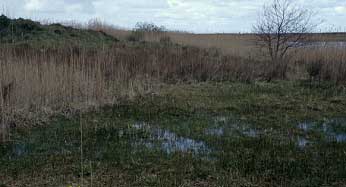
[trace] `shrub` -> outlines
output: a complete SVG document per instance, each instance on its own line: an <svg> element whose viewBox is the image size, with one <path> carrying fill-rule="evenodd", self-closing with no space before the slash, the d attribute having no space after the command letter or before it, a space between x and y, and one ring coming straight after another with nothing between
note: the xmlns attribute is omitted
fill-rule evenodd
<svg viewBox="0 0 346 187"><path fill-rule="evenodd" d="M166 31L165 27L161 26L158 26L152 23L140 22L138 22L135 27L131 33L127 38L128 41L142 41L148 36L158 35L159 36L165 32L167 32ZM166 39L168 38L162 38L167 41L162 41L165 42L170 42ZM161 42L161 37L160 40Z"/></svg>
<svg viewBox="0 0 346 187"><path fill-rule="evenodd" d="M135 27L136 32L137 31L146 32L165 32L166 30L167 29L163 26L158 26L152 23L140 22L138 22Z"/></svg>
<svg viewBox="0 0 346 187"><path fill-rule="evenodd" d="M320 79L321 77L321 73L323 66L322 62L320 61L322 60L317 60L309 62L306 65L306 70L309 75L311 81L312 80L313 80L317 78Z"/></svg>
<svg viewBox="0 0 346 187"><path fill-rule="evenodd" d="M15 26L18 32L30 32L34 30L39 30L40 28L40 23L31 21L32 20L26 20L21 18L17 20Z"/></svg>
<svg viewBox="0 0 346 187"><path fill-rule="evenodd" d="M7 29L10 24L11 20L4 15L1 15L0 18L0 32L5 29Z"/></svg>

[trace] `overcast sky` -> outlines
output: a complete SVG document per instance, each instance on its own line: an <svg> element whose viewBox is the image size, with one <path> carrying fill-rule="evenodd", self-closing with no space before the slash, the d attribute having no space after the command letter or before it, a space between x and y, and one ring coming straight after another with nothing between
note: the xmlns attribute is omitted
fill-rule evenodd
<svg viewBox="0 0 346 187"><path fill-rule="evenodd" d="M61 21L68 21L72 20L81 22L85 22L93 18L99 18L111 24L127 28L131 28L138 22L152 22L158 25L162 25L172 30L181 30L199 33L224 32L250 32L253 24L256 20L259 11L267 0L0 0L1 11L6 13L13 17L23 17L38 20ZM319 19L323 19L323 24L321 28L326 31L346 31L346 0L297 0L298 3L305 7L309 8L318 13Z"/></svg>

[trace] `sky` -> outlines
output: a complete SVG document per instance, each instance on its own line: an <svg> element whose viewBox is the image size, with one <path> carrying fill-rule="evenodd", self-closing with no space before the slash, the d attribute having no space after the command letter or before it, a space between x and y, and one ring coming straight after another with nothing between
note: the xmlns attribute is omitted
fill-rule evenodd
<svg viewBox="0 0 346 187"><path fill-rule="evenodd" d="M256 22L259 12L265 3L271 2L268 0L0 0L1 12L15 18L22 17L37 20L43 20L52 22L67 21L74 21L84 23L93 18L97 18L110 24L125 28L133 28L137 22L150 22L158 25L162 25L171 30L177 30L198 33L228 33L251 32L252 25ZM315 19L320 23L319 30L330 32L339 31L346 31L346 0L296 0L296 3L303 7L311 10L316 13Z"/></svg>

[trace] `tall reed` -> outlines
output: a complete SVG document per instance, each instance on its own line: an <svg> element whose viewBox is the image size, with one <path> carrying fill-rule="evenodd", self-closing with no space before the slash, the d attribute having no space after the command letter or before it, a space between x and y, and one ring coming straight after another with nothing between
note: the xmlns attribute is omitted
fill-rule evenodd
<svg viewBox="0 0 346 187"><path fill-rule="evenodd" d="M158 86L162 83L170 83L213 81L248 81L264 80L270 69L270 64L261 58L233 56L224 54L215 48L208 49L174 44L164 44L157 42L144 42L136 43L116 42L113 46L101 48L88 48L66 44L65 48L53 47L37 49L24 45L11 46L7 45L0 45L0 101L2 132L10 125L24 125L41 124L45 122L45 117L60 113L68 114L93 108L108 104L113 104L124 98L130 98L156 91ZM338 84L346 84L346 51L338 48L328 49L324 48L318 49L303 48L291 53L288 69L289 79L293 80L310 78L306 68L308 64L321 60L322 64L319 76L321 80L331 80Z"/></svg>
<svg viewBox="0 0 346 187"><path fill-rule="evenodd" d="M167 46L156 43L149 43L129 45L122 43L118 43L111 47L100 49L66 46L66 48L50 48L38 49L25 46L16 47L0 46L0 59L2 96L6 90L6 97L2 97L1 107L3 119L23 120L13 123L24 122L29 124L24 119L34 119L58 113L69 113L107 104L113 104L125 97L129 98L155 90L156 83L172 83L198 81L252 80L259 73L258 64L239 58L223 56L216 52L192 47L184 47L177 45ZM10 89L6 89L6 85L10 85ZM39 124L45 121L35 121Z"/></svg>

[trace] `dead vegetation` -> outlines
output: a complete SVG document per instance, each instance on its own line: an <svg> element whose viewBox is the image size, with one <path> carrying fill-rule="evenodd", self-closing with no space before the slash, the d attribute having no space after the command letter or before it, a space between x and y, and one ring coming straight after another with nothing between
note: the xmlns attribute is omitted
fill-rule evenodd
<svg viewBox="0 0 346 187"><path fill-rule="evenodd" d="M177 45L168 46L158 43L144 43L132 45L116 43L111 47L103 49L96 49L72 47L64 48L52 48L42 49L4 46L0 47L0 66L2 73L0 73L2 102L1 106L3 117L8 123L44 123L45 117L62 113L71 113L109 104L113 104L121 99L134 97L150 93L158 89L159 83L176 84L182 82L221 81L250 81L260 77L262 63L236 57L220 55L217 51L200 49L195 47L185 47ZM17 119L30 119L22 121Z"/></svg>
<svg viewBox="0 0 346 187"><path fill-rule="evenodd" d="M43 47L39 48L21 45L0 45L0 54L1 119L3 131L11 124L18 126L35 125L45 123L48 119L47 117L56 114L69 114L109 104L113 104L124 98L129 99L158 91L160 84L169 84L190 83L212 81L234 81L251 82L272 79L330 81L338 85L346 83L346 51L342 48L319 47L315 48L296 48L288 52L288 62L273 64L252 43L253 35L196 35L185 33L159 32L151 32L141 31L144 35L144 40L129 42L125 39L106 47L85 47L66 44L64 48L58 47ZM117 31L112 30L112 27L107 27L108 30L103 30L106 26L94 22L88 27L93 29L116 35ZM230 49L239 47L240 52L244 47L249 53L238 53Z"/></svg>

